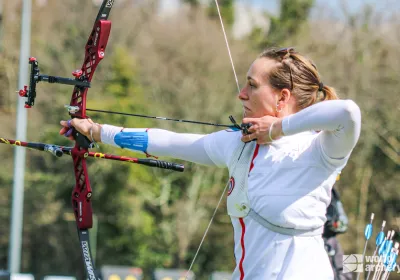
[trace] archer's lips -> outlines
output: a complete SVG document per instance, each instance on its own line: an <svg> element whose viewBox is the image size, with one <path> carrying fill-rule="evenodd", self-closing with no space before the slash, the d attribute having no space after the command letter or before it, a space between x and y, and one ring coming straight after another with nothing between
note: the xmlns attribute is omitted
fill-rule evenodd
<svg viewBox="0 0 400 280"><path fill-rule="evenodd" d="M245 111L251 111L248 107L244 106L243 107Z"/></svg>

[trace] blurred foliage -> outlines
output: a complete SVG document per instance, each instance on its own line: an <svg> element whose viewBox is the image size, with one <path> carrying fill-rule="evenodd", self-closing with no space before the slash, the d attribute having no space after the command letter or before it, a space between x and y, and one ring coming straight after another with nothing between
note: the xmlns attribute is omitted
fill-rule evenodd
<svg viewBox="0 0 400 280"><path fill-rule="evenodd" d="M269 15L270 21L270 27L267 33L263 28L254 28L250 36L252 44L256 46L256 48L265 48L265 46L280 46L291 37L296 35L301 28L306 24L311 10L314 4L315 0L280 0L280 13L277 15Z"/></svg>
<svg viewBox="0 0 400 280"><path fill-rule="evenodd" d="M187 3L192 6L197 8L198 7L200 3L199 4L199 0L185 0L182 2Z"/></svg>
<svg viewBox="0 0 400 280"><path fill-rule="evenodd" d="M267 35L256 28L249 38L230 40L233 58L240 81L244 83L248 66L263 48L270 45L292 46L313 58L322 74L324 83L336 87L341 97L354 99L361 107L363 120L362 135L337 185L350 220L349 232L340 237L346 253L360 253L364 244L363 230L370 213L375 212L376 221L387 220L387 227L399 231L399 133L398 124L400 107L396 91L400 84L400 21L393 10L393 16L385 14L386 20L370 6L356 13L343 12L345 18L338 21L320 12L323 7L314 7L318 12L316 17L309 18L313 0L282 1L280 14L273 17ZM154 5L141 4L133 7L126 2L114 7L111 16L113 26L105 57L96 71L88 97L88 108L226 123L231 113L240 119L241 107L235 96L237 91L221 29L215 20L215 7L200 5L190 11L179 11L179 17L155 17ZM90 180L93 188L93 209L99 220L96 265L113 264L143 267L147 275L153 267L188 268L224 187L227 177L226 170L185 163L185 173L175 173L131 164L88 158ZM60 159L35 151L27 150L25 179L22 271L34 273L38 277L48 274L74 275L83 280L83 268L74 221L71 217L70 197L74 182L71 159L66 156ZM42 73L68 77L73 70L81 67L83 48L98 8L89 1L50 1L43 8L33 4L32 54L38 58ZM3 49L0 53L0 92L2 137L11 138L15 135L15 112L18 65L21 1L5 1ZM69 103L72 87L40 83L38 87L37 104L28 114L28 140L68 145L73 143L58 135L58 120L69 117L62 105ZM223 202L219 209L193 269L204 280L212 270L232 270L234 266L232 227ZM9 238L13 160L13 148L0 144L3 166L0 173L0 269L6 267ZM180 132L211 133L216 128L178 123L101 114L89 112L93 121L128 127L159 127ZM225 22L233 24L233 1L219 1ZM102 144L100 151L137 157L142 155ZM374 242L370 242L368 250L372 253ZM192 5L198 1L186 1Z"/></svg>
<svg viewBox="0 0 400 280"><path fill-rule="evenodd" d="M235 1L233 0L218 0L218 6L220 10L224 23L225 24L229 26L232 26L234 22L234 7ZM216 0L210 0L209 3L208 14L210 18L217 19L219 22L219 17L217 7L215 1Z"/></svg>

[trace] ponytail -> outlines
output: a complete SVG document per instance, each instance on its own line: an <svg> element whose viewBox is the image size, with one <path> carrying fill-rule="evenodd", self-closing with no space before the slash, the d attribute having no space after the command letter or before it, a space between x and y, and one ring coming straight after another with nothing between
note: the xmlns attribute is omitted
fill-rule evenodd
<svg viewBox="0 0 400 280"><path fill-rule="evenodd" d="M323 98L319 101L331 100L335 100L340 99L336 92L336 91L333 87L327 86L324 85L322 90L323 94Z"/></svg>

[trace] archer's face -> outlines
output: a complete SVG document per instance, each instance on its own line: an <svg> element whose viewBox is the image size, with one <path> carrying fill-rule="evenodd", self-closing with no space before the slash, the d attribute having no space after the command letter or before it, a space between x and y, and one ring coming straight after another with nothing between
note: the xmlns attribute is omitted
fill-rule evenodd
<svg viewBox="0 0 400 280"><path fill-rule="evenodd" d="M244 110L244 117L257 118L269 115L270 116L276 116L276 107L278 100L278 96L275 90L267 83L267 74L269 71L276 63L275 61L265 58L258 58L253 62L248 71L247 76L247 83L241 90L238 96L242 102Z"/></svg>

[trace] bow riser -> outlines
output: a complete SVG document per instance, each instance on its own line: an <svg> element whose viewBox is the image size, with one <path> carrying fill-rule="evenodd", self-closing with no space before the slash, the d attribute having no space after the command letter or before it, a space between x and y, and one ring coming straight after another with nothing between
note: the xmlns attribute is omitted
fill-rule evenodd
<svg viewBox="0 0 400 280"><path fill-rule="evenodd" d="M84 62L82 66L80 71L76 71L72 74L79 80L84 80L88 82L92 80L93 75L98 65L105 55L105 51L108 41L111 29L111 21L105 20L99 20L95 25L87 42L85 49L85 53ZM70 106L78 109L70 113L71 117L86 118L86 98L88 87L84 88L77 86L75 86L70 102Z"/></svg>
<svg viewBox="0 0 400 280"><path fill-rule="evenodd" d="M81 156L81 151L77 150L77 147L74 147L71 152L72 157L74 165L74 170L76 183L72 193L72 205L76 220L77 227L82 230L92 228L92 212L93 214L91 203L92 191L89 180L88 175L86 159Z"/></svg>
<svg viewBox="0 0 400 280"><path fill-rule="evenodd" d="M88 148L79 141L77 141L71 153L73 159L76 184L72 194L72 205L74 212L78 229L83 230L88 229L92 227L92 209L91 202L92 190L90 184L87 168L86 159L88 152ZM83 64L80 70L73 73L77 80L91 82L94 73L99 63L104 57L111 29L111 21L105 20L97 20L93 27L85 47L85 55ZM86 101L88 88L75 86L72 95L69 108L75 108L70 113L71 118L87 118L86 113ZM78 132L76 139L81 138Z"/></svg>

